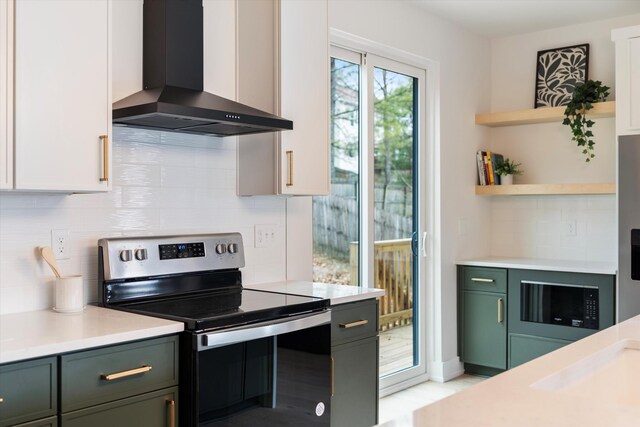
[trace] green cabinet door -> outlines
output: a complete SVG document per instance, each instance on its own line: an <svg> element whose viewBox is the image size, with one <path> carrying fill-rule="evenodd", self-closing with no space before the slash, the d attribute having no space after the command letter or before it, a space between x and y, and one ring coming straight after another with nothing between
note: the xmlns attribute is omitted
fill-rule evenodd
<svg viewBox="0 0 640 427"><path fill-rule="evenodd" d="M462 319L462 358L465 363L500 369L507 369L507 328L506 324L507 306L506 294L489 292L463 291L461 309L463 314Z"/></svg>
<svg viewBox="0 0 640 427"><path fill-rule="evenodd" d="M137 396L68 413L62 415L62 426L67 427L149 427L169 427L177 425L177 403L178 387L162 390Z"/></svg>
<svg viewBox="0 0 640 427"><path fill-rule="evenodd" d="M572 343L572 341L566 340L516 334L509 334L509 369L513 368L548 353Z"/></svg>
<svg viewBox="0 0 640 427"><path fill-rule="evenodd" d="M332 347L333 367L333 396L331 402L331 427L370 427L377 424L378 386L378 336Z"/></svg>

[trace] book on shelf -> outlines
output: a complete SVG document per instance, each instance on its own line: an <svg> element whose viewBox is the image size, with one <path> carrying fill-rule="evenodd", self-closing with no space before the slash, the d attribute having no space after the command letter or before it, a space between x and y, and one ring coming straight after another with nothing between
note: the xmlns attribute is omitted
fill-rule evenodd
<svg viewBox="0 0 640 427"><path fill-rule="evenodd" d="M480 186L489 185L501 185L500 177L496 172L497 167L502 163L504 158L501 154L493 152L479 150L476 155L478 174L478 181Z"/></svg>

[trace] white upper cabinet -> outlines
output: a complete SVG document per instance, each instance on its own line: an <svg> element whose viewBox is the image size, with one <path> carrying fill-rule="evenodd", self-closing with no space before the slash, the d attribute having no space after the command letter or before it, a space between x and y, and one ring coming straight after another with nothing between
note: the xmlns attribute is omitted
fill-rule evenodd
<svg viewBox="0 0 640 427"><path fill-rule="evenodd" d="M92 192L107 191L110 187L111 88L110 83L110 0L79 1L75 0L20 0L15 3L15 143L15 189L72 192Z"/></svg>
<svg viewBox="0 0 640 427"><path fill-rule="evenodd" d="M293 130L276 133L238 137L238 194L243 195L278 194L289 195L323 195L329 193L329 67L328 0L238 1L237 19L238 49L237 53L238 101L278 115L293 122Z"/></svg>
<svg viewBox="0 0 640 427"><path fill-rule="evenodd" d="M13 187L13 120L12 116L13 110L13 18L14 0L2 0L0 3L0 189L9 189Z"/></svg>
<svg viewBox="0 0 640 427"><path fill-rule="evenodd" d="M615 43L616 95L616 127L618 135L625 135L640 134L640 26L636 26L612 30L612 38Z"/></svg>

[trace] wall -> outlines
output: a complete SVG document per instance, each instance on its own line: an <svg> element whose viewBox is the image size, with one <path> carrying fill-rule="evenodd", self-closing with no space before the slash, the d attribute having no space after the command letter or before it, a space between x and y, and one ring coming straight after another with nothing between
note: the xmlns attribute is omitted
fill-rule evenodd
<svg viewBox="0 0 640 427"><path fill-rule="evenodd" d="M35 247L51 244L50 230L67 228L70 232L71 259L59 262L64 274L80 274L84 276L86 301L95 301L97 294L97 238L125 235L238 231L242 233L246 249L246 266L243 270L245 283L284 280L286 271L284 230L286 214L286 200L278 197L239 198L235 194L236 156L236 138L216 138L117 128L113 130L113 190L106 194L78 195L56 195L0 193L0 314L52 307L52 273L37 255ZM141 1L113 1L113 91L115 100L141 89ZM205 45L207 70L205 89L233 99L235 95L234 2L217 0L205 4L206 35L222 42ZM254 224L275 224L280 235L274 247L254 249L253 228Z"/></svg>
<svg viewBox="0 0 640 427"><path fill-rule="evenodd" d="M429 343L432 361L431 376L441 380L458 371L456 335L456 260L486 255L486 242L489 237L489 200L475 197L472 184L475 180L475 153L486 141L485 132L473 124L474 113L490 109L490 45L488 40L428 14L421 9L407 2L386 1L366 2L348 0L334 1L329 2L329 26L379 43L436 61L440 63L439 112L439 129L440 143L435 149L434 177L436 205L435 220L434 252L436 263L429 265L430 287L428 294L434 309L424 326L428 328L436 327L435 342Z"/></svg>
<svg viewBox="0 0 640 427"><path fill-rule="evenodd" d="M491 204L491 227L492 235L489 253L495 256L531 257L616 262L615 195L594 196L562 196L494 198ZM491 111L505 111L532 108L534 100L536 55L539 50L585 43L590 43L589 78L601 81L612 88L609 100L614 99L614 46L611 40L611 29L640 23L640 14L502 38L492 40L492 78ZM597 119L594 128L596 157L588 164L571 139L570 129L560 123L554 123L487 129L491 142L489 148L521 163L525 173L515 179L515 183L558 183L615 182L615 118ZM569 236L565 228L574 222L577 226L576 236Z"/></svg>

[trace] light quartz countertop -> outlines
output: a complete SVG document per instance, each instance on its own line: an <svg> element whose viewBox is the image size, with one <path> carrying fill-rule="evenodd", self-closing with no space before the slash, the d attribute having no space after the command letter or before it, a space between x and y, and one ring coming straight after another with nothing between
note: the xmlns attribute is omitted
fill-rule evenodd
<svg viewBox="0 0 640 427"><path fill-rule="evenodd" d="M451 396L380 425L385 427L414 426L444 427L481 426L502 427L579 426L583 427L622 426L637 426L640 422L640 315L482 382Z"/></svg>
<svg viewBox="0 0 640 427"><path fill-rule="evenodd" d="M617 271L616 263L612 262L600 262L567 260L523 258L488 257L475 259L459 261L458 265L519 269L532 270L555 271L596 274L615 275Z"/></svg>
<svg viewBox="0 0 640 427"><path fill-rule="evenodd" d="M0 363L4 363L96 347L181 332L185 328L183 323L88 305L83 312L72 314L57 313L51 310L46 310L0 315Z"/></svg>
<svg viewBox="0 0 640 427"><path fill-rule="evenodd" d="M306 281L283 281L248 285L243 285L247 289L254 289L305 296L311 296L330 300L331 305L336 305L384 296L386 292L382 289L372 288L364 288L355 286L351 286L332 284L317 283Z"/></svg>

